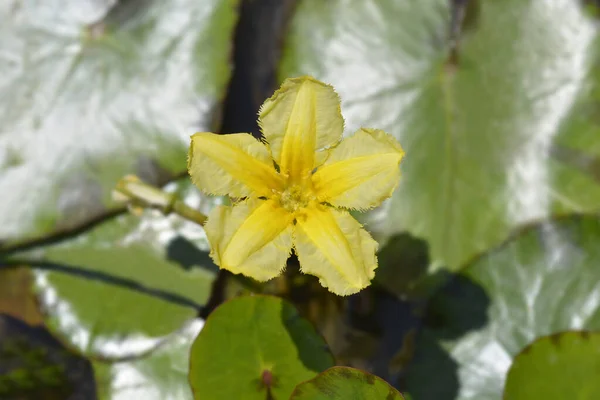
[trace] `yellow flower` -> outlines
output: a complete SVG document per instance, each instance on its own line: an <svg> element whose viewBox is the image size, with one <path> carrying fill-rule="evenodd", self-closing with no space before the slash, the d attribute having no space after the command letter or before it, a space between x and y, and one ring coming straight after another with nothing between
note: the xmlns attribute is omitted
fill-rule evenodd
<svg viewBox="0 0 600 400"><path fill-rule="evenodd" d="M344 124L340 109L340 100L332 87L309 77L287 79L278 91L263 104L259 113L259 123L268 145L245 133L224 135L203 132L193 135L188 161L188 169L194 183L201 189L211 194L244 198L231 207L221 206L212 210L205 228L211 247L211 258L222 268L263 281L274 278L281 273L293 247L297 255L303 272L318 277L322 285L338 295L349 295L357 292L369 285L377 265L376 251L377 243L345 209L367 209L378 205L394 191L399 179L399 164L405 152L391 135L379 130L362 128L352 136L340 141Z"/></svg>

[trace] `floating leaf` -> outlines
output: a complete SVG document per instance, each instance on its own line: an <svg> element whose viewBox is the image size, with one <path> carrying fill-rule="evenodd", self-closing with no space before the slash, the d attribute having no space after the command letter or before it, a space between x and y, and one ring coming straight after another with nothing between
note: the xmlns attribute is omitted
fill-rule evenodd
<svg viewBox="0 0 600 400"><path fill-rule="evenodd" d="M571 329L600 329L600 247L600 219L594 216L577 216L540 223L526 229L497 249L473 262L432 299L426 317L428 328L419 336L415 358L406 377L407 392L416 400L501 400L507 372L514 357L536 338Z"/></svg>
<svg viewBox="0 0 600 400"><path fill-rule="evenodd" d="M8 0L0 8L0 156L0 240L44 235L52 231L66 229L103 213L111 206L110 193L116 182L125 174L133 173L152 183L164 182L171 175L185 170L189 136L195 131L213 127L214 112L225 92L231 70L230 65L231 40L237 16L238 0L112 1L80 0L52 0L36 3Z"/></svg>
<svg viewBox="0 0 600 400"><path fill-rule="evenodd" d="M51 331L68 343L86 354L105 359L116 359L138 356L158 346L167 336L198 315L200 307L207 301L217 269L208 256L208 243L202 227L175 215L165 216L156 211L146 210L141 216L123 215L104 223L76 238L44 249L39 255L43 257L44 270L39 269L35 273L39 299L47 317L46 322ZM191 205L205 209L214 206L215 199L204 198L187 180L178 185L172 184L167 190L180 190L180 196Z"/></svg>
<svg viewBox="0 0 600 400"><path fill-rule="evenodd" d="M67 230L103 215L112 216L111 190L125 173L135 173L148 182L164 182L185 168L190 133L213 126L213 115L225 91L229 76L230 41L237 16L237 0L123 2L82 0L50 1L42 5L11 1L0 7L0 154L0 239L19 239ZM198 313L198 307L207 299L215 267L196 246L198 240L206 244L201 227L148 211L141 218L126 216L110 219L84 235L41 251L46 270L36 272L36 283L49 328L63 340L87 354L105 358L132 357L154 348L168 335ZM165 301L168 296L184 301Z"/></svg>
<svg viewBox="0 0 600 400"><path fill-rule="evenodd" d="M190 349L195 338L202 328L204 321L197 319L190 323L182 330L168 337L162 345L151 353L142 357L126 361L110 363L99 361L93 363L98 389L98 400L129 400L133 399L156 400L189 400L193 398L188 379Z"/></svg>
<svg viewBox="0 0 600 400"><path fill-rule="evenodd" d="M591 400L600 398L600 382L598 378L600 374L600 333L581 332L574 331L556 334L538 339L527 347L517 355L509 371L504 394L504 400L559 399L570 399Z"/></svg>
<svg viewBox="0 0 600 400"><path fill-rule="evenodd" d="M399 400L403 399L402 395L395 389L382 379L376 376L360 370L346 367L333 367L320 374L314 378L297 386L289 400L345 400L349 399L358 400L377 400L381 399L390 400Z"/></svg>
<svg viewBox="0 0 600 400"><path fill-rule="evenodd" d="M405 232L428 241L431 257L430 272L442 267L457 269L474 256L505 240L514 227L560 212L598 210L600 206L600 172L597 167L600 155L600 28L596 19L585 10L583 1L507 0L479 0L478 12L468 16L469 29L459 38L457 56L453 60L449 55L452 42L449 38L451 16L449 0L386 0L365 2L361 0L299 1L285 46L280 78L308 74L333 85L340 94L348 135L362 126L382 128L396 136L406 151L401 182L392 199L366 217L367 227L383 244L394 234Z"/></svg>
<svg viewBox="0 0 600 400"><path fill-rule="evenodd" d="M267 296L247 296L233 299L218 307L208 318L205 326L192 347L189 378L196 399L217 399L264 400L270 395L272 399L288 399L292 391L297 384L334 365L333 359L324 341L309 323L301 317L292 305L279 298Z"/></svg>

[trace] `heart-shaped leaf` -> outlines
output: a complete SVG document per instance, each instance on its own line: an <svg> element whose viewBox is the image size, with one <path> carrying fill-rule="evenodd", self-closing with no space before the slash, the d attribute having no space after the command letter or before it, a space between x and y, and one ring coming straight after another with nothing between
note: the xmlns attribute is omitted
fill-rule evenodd
<svg viewBox="0 0 600 400"><path fill-rule="evenodd" d="M560 333L538 339L527 347L517 355L508 373L504 396L504 400L557 399L570 399L591 400L600 398L600 333L581 332L573 331Z"/></svg>
<svg viewBox="0 0 600 400"><path fill-rule="evenodd" d="M137 358L120 362L107 363L100 361L93 362L98 389L98 400L128 400L133 399L156 400L189 400L193 398L188 379L190 349L195 338L203 325L203 320L196 319L192 321L183 329L168 337L160 347L147 355Z"/></svg>
<svg viewBox="0 0 600 400"><path fill-rule="evenodd" d="M289 400L345 400L349 399L358 400L377 400L381 399L392 400L402 400L403 398L399 392L382 379L376 376L360 370L346 367L334 367L325 371L314 378L297 386Z"/></svg>
<svg viewBox="0 0 600 400"><path fill-rule="evenodd" d="M288 399L297 384L311 378L334 364L333 359L323 339L316 332L309 322L300 317L296 309L290 304L280 298L268 296L245 296L230 300L217 308L208 318L205 326L192 346L189 377L196 399L237 399L241 400Z"/></svg>
<svg viewBox="0 0 600 400"><path fill-rule="evenodd" d="M600 329L600 247L600 220L595 216L576 216L540 223L528 228L497 249L473 262L432 299L426 317L427 327L417 341L415 358L406 376L407 392L416 400L501 400L505 379L513 358L536 338L571 329Z"/></svg>
<svg viewBox="0 0 600 400"><path fill-rule="evenodd" d="M560 0L549 3L543 0L471 0L478 12L464 16L469 28L459 37L448 32L457 32L450 7L449 0L385 0L370 2L359 0L305 0L298 4L285 45L280 78L307 73L333 85L340 94L348 135L362 126L384 129L395 135L406 151L401 182L391 201L369 215L367 228L383 243L392 235L405 231L428 242L431 255L431 271L443 266L456 270L475 255L505 240L515 226L560 212L595 210L600 209L600 177L595 167L600 157L600 28L595 17L587 11L583 1Z"/></svg>
<svg viewBox="0 0 600 400"><path fill-rule="evenodd" d="M138 356L158 346L168 335L177 330L187 321L196 317L209 296L212 282L218 269L208 257L208 243L202 226L175 215L165 216L155 210L146 210L141 216L123 215L108 221L74 239L30 253L33 265L37 265L35 254L43 258L39 265L45 268L36 270L35 283L49 329L64 341L88 355L105 359L118 359ZM195 187L186 180L178 185L170 185L166 190L179 190L181 198L187 200L188 204L204 210L210 209L219 198L203 198Z"/></svg>
<svg viewBox="0 0 600 400"><path fill-rule="evenodd" d="M189 136L196 131L213 128L213 113L223 96L230 74L229 62L232 36L237 14L237 0L114 1L78 0L52 0L36 3L8 0L0 8L0 194L0 240L14 240L66 229L103 213L111 206L110 191L123 175L133 173L152 183L165 182L165 178L185 170Z"/></svg>

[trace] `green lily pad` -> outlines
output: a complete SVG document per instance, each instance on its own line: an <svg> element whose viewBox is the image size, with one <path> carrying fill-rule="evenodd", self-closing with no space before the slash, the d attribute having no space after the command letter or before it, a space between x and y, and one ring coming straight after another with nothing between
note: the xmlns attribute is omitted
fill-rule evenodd
<svg viewBox="0 0 600 400"><path fill-rule="evenodd" d="M382 399L391 400L399 400L403 399L402 395L395 389L382 379L376 376L360 370L346 367L333 367L320 374L314 378L297 386L289 400L345 400L349 399L358 400L378 400Z"/></svg>
<svg viewBox="0 0 600 400"><path fill-rule="evenodd" d="M508 373L504 395L504 400L557 399L567 399L592 400L600 398L600 342L600 333L580 332L575 331L556 334L538 339L523 350L515 359Z"/></svg>
<svg viewBox="0 0 600 400"><path fill-rule="evenodd" d="M48 327L57 337L87 355L104 359L120 359L138 356L158 346L167 336L198 315L199 310L209 297L212 283L218 269L208 257L208 244L203 228L176 215L165 216L155 210L146 210L141 216L123 215L106 222L72 240L45 248L40 254L42 268L35 271L35 284ZM186 180L180 185L180 196L190 204L204 210L212 207L218 198L203 198L194 186ZM174 184L166 190L175 190L178 186Z"/></svg>
<svg viewBox="0 0 600 400"><path fill-rule="evenodd" d="M316 332L309 322L300 317L296 309L290 304L280 298L268 296L245 296L230 300L217 308L208 318L205 326L192 346L189 379L196 399L216 399L263 400L270 397L275 400L288 399L297 384L313 377L322 371L334 365L334 361L323 339Z"/></svg>
<svg viewBox="0 0 600 400"><path fill-rule="evenodd" d="M156 400L192 400L193 396L188 379L190 349L194 340L204 325L204 321L197 319L187 324L185 328L168 337L162 345L151 353L136 359L110 363L99 361L93 362L98 391L98 400L128 400L133 399Z"/></svg>
<svg viewBox="0 0 600 400"><path fill-rule="evenodd" d="M468 260L505 240L514 227L557 213L580 212L600 209L600 176L594 167L600 158L600 28L595 17L587 12L583 1L559 1L550 7L542 0L478 0L478 13L468 16L469 28L460 38L457 57L450 57L450 2L446 0L384 0L373 2L358 0L305 0L298 4L285 45L280 78L307 73L333 85L340 94L348 135L363 126L383 129L393 134L405 149L401 182L392 199L366 217L367 227L383 245L394 235L405 232L428 241L431 258L430 273L444 266L455 271Z"/></svg>
<svg viewBox="0 0 600 400"><path fill-rule="evenodd" d="M13 240L42 235L68 228L103 214L112 206L110 193L116 182L125 174L134 173L150 183L163 183L171 175L185 170L189 136L196 131L213 128L216 110L225 91L231 71L230 64L231 41L236 20L238 0L123 1L69 0L51 0L33 4L16 0L7 0L0 9L0 156L0 240Z"/></svg>
<svg viewBox="0 0 600 400"><path fill-rule="evenodd" d="M600 246L600 219L595 216L572 216L540 223L529 227L495 250L473 262L432 298L426 317L427 324L417 341L415 357L405 377L406 389L415 400L501 400L507 373L515 356L537 338L568 330L600 330Z"/></svg>

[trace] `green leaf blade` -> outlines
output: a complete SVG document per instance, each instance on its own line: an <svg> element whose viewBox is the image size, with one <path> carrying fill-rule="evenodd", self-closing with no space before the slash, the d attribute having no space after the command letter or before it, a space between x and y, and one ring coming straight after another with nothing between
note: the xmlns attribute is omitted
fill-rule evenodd
<svg viewBox="0 0 600 400"><path fill-rule="evenodd" d="M58 337L87 356L104 359L121 359L139 356L157 347L171 334L196 317L209 297L218 268L208 257L209 246L203 227L175 215L166 216L155 210L146 210L140 215L121 215L106 221L75 238L25 254L34 267L38 259L44 268L36 268L34 285L49 330ZM203 197L188 180L171 184L169 190L177 191L181 199L204 211L213 207L220 199Z"/></svg>
<svg viewBox="0 0 600 400"><path fill-rule="evenodd" d="M196 399L219 398L233 398L243 400L264 400L269 392L274 399L287 399L297 384L312 377L334 364L333 359L324 341L307 321L301 318L293 306L279 298L267 296L253 296L233 299L220 306L208 318L205 326L192 347L189 378Z"/></svg>
<svg viewBox="0 0 600 400"><path fill-rule="evenodd" d="M231 41L237 17L237 0L123 2L76 0L63 1L51 0L38 7L11 0L0 9L0 51L3 55L0 65L0 194L0 241L37 237L79 225L98 215L104 215L116 206L111 200L111 190L123 175L134 173L152 184L163 184L174 175L185 171L189 138L196 130L212 130L231 72L230 61Z"/></svg>
<svg viewBox="0 0 600 400"><path fill-rule="evenodd" d="M314 378L297 386L289 400L390 400L404 400L403 396L395 389L379 377L357 369L346 367L334 367L325 371Z"/></svg>
<svg viewBox="0 0 600 400"><path fill-rule="evenodd" d="M559 213L597 211L600 207L600 181L594 167L600 157L600 122L596 116L600 100L600 27L580 2L560 1L550 11L542 0L480 0L476 19L459 38L457 63L449 58L451 43L448 37L451 15L448 0L402 1L384 0L373 4L360 1L331 1L305 0L298 5L285 46L280 78L309 73L333 85L340 94L348 136L362 126L384 129L395 136L406 151L400 184L391 200L364 218L368 228L383 245L400 232L428 241L431 258L429 273L445 268L456 271L469 260L504 241L516 227ZM577 149L583 157L559 157L556 148Z"/></svg>
<svg viewBox="0 0 600 400"><path fill-rule="evenodd" d="M160 347L143 356L117 362L108 362L104 360L93 360L93 365L98 391L98 400L121 400L130 399L159 400L192 400L193 396L187 378L189 365L190 351L194 339L202 328L204 321L197 319L191 321L183 329L168 336Z"/></svg>
<svg viewBox="0 0 600 400"><path fill-rule="evenodd" d="M568 331L540 338L521 351L516 357L508 373L503 400L549 399L567 399L590 400L600 398L600 382L598 378L600 374L600 334L596 332L578 331Z"/></svg>
<svg viewBox="0 0 600 400"><path fill-rule="evenodd" d="M600 239L600 220L595 216L571 216L533 225L523 230L501 246L471 263L432 299L426 317L428 324L418 339L415 360L408 370L406 378L407 391L417 400L451 399L456 400L500 400L507 373L515 356L537 338L573 329L600 330L600 306L598 302L600 274L600 251L597 244Z"/></svg>

